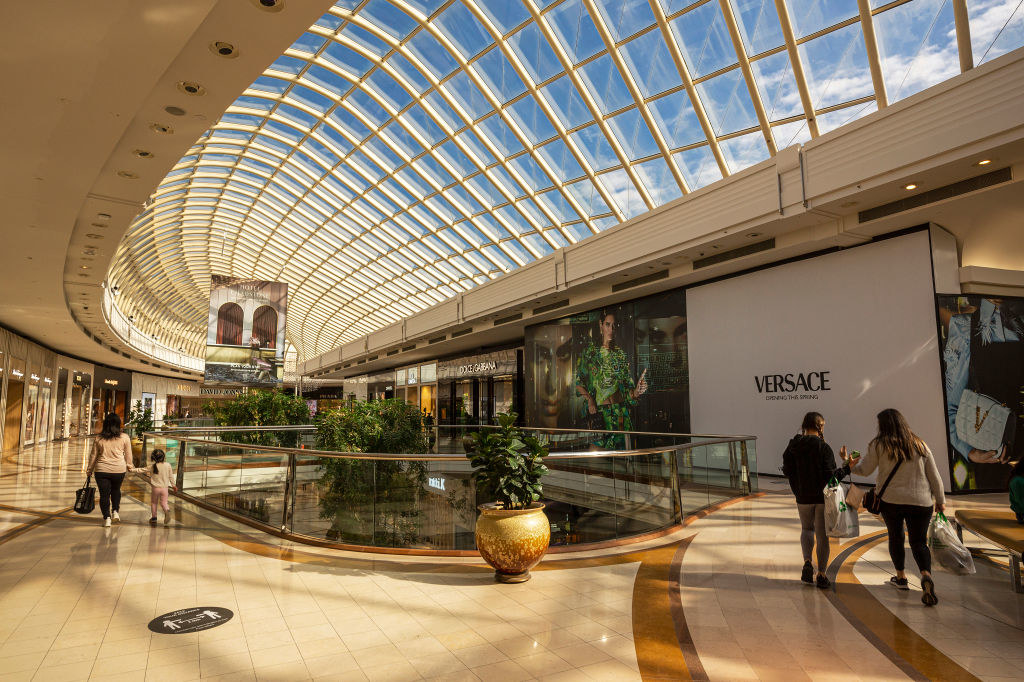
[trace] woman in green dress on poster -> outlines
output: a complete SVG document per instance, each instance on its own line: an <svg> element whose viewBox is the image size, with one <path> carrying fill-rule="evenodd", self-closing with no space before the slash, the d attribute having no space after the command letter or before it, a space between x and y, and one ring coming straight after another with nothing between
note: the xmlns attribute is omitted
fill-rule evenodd
<svg viewBox="0 0 1024 682"><path fill-rule="evenodd" d="M630 408L636 404L637 398L647 390L646 369L635 383L629 373L629 367L625 352L615 343L615 313L602 310L598 322L598 330L601 341L601 346L591 343L583 352L578 363L576 373L576 393L586 398L589 415L600 415L600 429L612 431L633 431ZM601 449L625 449L625 438L623 434L608 434L595 440L594 445Z"/></svg>

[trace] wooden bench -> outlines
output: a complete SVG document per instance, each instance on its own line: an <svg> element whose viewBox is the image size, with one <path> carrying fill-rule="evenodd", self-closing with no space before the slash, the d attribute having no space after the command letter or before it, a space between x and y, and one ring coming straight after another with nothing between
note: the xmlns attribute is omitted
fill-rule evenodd
<svg viewBox="0 0 1024 682"><path fill-rule="evenodd" d="M1002 548L1009 553L1012 588L1015 592L1023 593L1021 565L1024 548L1024 525L1017 523L1015 516L1011 511L961 510L956 512L955 517L960 527L964 528Z"/></svg>

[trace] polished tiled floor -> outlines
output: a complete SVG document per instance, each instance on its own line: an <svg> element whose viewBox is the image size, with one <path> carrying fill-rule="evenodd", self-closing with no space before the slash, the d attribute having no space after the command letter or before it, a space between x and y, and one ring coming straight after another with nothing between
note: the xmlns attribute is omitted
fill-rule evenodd
<svg viewBox="0 0 1024 682"><path fill-rule="evenodd" d="M313 548L277 540L174 500L175 523L151 528L136 484L122 504L122 524L102 529L98 514L80 518L67 510L80 483L85 444L77 442L8 454L0 464L0 680L168 679L504 680L759 679L1024 679L1024 596L1011 593L1004 559L994 552L978 558L978 575L962 577L937 572L940 606L925 610L916 591L898 593L883 586L891 573L880 524L862 514L861 536L833 547L834 592L805 587L796 580L800 562L794 506L784 487L764 480L767 493L718 508L670 536L610 551L551 556L525 585L498 585L476 560L355 554ZM198 606L223 606L236 614L227 624L196 634L151 634L146 623L162 613ZM958 505L998 505L997 495L955 500Z"/></svg>

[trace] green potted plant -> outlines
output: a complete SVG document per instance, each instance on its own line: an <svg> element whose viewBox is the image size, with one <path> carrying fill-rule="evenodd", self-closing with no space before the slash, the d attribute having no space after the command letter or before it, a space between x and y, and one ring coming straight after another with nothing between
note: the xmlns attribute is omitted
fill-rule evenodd
<svg viewBox="0 0 1024 682"><path fill-rule="evenodd" d="M129 413L129 419L126 425L132 428L132 448L134 457L137 461L141 458L143 450L143 434L154 430L153 412L149 407L143 408L141 400L137 400Z"/></svg>
<svg viewBox="0 0 1024 682"><path fill-rule="evenodd" d="M543 461L549 449L534 437L525 435L515 424L517 416L514 412L497 415L499 426L498 430L485 430L468 434L465 444L479 493L494 500L478 506L479 514L475 530L476 545L483 559L495 569L495 577L498 582L519 583L529 580L531 568L539 562L546 552L550 541L550 524L540 501L542 490L540 479L548 470Z"/></svg>

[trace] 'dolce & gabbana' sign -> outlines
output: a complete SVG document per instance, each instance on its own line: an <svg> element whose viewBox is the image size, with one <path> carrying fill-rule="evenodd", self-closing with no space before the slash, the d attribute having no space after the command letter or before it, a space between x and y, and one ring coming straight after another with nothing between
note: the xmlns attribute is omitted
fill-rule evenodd
<svg viewBox="0 0 1024 682"><path fill-rule="evenodd" d="M764 395L766 400L788 400L817 399L820 392L831 390L829 377L830 371L820 370L796 373L755 375L754 379L758 393Z"/></svg>

